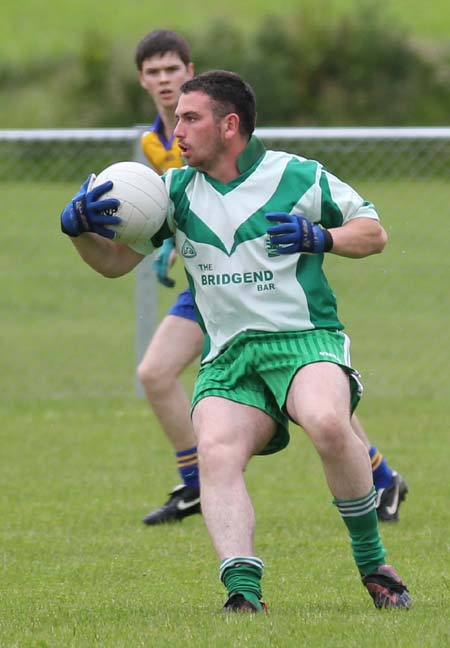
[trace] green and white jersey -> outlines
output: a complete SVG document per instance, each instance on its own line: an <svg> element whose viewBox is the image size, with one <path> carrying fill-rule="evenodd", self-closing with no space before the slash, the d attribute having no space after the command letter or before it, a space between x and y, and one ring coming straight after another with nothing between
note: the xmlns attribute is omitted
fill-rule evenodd
<svg viewBox="0 0 450 648"><path fill-rule="evenodd" d="M379 220L373 205L365 201L349 186L326 171L320 163L284 152L266 151L257 138L253 137L238 161L241 174L231 182L224 184L190 167L170 170L163 176L170 196L169 224L176 233L176 248L182 259L199 314L199 322L207 336L203 362L213 360L241 331L302 331L320 328L338 330L344 328L338 318L335 297L322 270L323 255L296 254L280 255L272 248L266 232L269 224L264 215L270 212L284 212L302 214L327 228L340 226L352 219L363 217Z"/></svg>

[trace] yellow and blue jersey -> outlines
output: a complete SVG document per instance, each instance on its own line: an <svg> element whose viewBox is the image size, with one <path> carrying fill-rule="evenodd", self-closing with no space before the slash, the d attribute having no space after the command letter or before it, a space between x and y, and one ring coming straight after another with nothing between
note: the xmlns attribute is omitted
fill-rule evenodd
<svg viewBox="0 0 450 648"><path fill-rule="evenodd" d="M181 168L184 164L176 138L172 136L169 142L165 139L163 125L160 115L158 114L150 130L143 133L141 141L142 151L152 167L161 175L166 172L171 168ZM192 297L192 293L187 289L180 294L167 314L174 315L197 322L197 318Z"/></svg>
<svg viewBox="0 0 450 648"><path fill-rule="evenodd" d="M179 147L176 138L172 136L170 140L166 140L163 130L163 124L160 115L158 115L152 125L151 129L143 133L141 141L142 149L145 156L155 171L161 175L171 168L178 168L183 166L183 161Z"/></svg>

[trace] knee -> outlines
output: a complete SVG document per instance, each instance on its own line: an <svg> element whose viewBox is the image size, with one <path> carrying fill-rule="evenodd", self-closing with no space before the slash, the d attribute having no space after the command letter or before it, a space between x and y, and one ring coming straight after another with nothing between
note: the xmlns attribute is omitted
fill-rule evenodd
<svg viewBox="0 0 450 648"><path fill-rule="evenodd" d="M151 356L143 359L137 367L137 377L146 390L147 392L154 393L162 392L169 389L174 377L173 378L161 358L157 359Z"/></svg>
<svg viewBox="0 0 450 648"><path fill-rule="evenodd" d="M344 451L348 443L349 436L352 432L350 421L334 412L322 412L309 419L304 426L321 457L340 456Z"/></svg>
<svg viewBox="0 0 450 648"><path fill-rule="evenodd" d="M218 476L220 474L225 475L234 473L243 472L248 461L244 453L237 444L226 443L212 435L209 435L204 438L200 435L198 442L197 449L201 474Z"/></svg>
<svg viewBox="0 0 450 648"><path fill-rule="evenodd" d="M224 463L224 454L226 456L225 447L214 438L211 438L211 434L204 438L202 437L198 438L197 451L200 465L205 469L209 468L209 469L213 470L220 467L220 465Z"/></svg>

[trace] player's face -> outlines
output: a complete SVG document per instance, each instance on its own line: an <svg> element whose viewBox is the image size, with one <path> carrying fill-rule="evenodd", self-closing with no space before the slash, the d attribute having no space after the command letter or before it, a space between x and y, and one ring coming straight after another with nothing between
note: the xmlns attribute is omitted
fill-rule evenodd
<svg viewBox="0 0 450 648"><path fill-rule="evenodd" d="M178 138L180 150L188 165L203 171L209 172L219 163L221 154L226 150L225 142L222 135L222 125L214 117L211 102L208 96L201 92L196 91L181 95L175 112L177 119L177 124L173 134Z"/></svg>
<svg viewBox="0 0 450 648"><path fill-rule="evenodd" d="M193 76L193 64L185 65L176 52L167 52L160 55L159 54L144 60L139 76L141 86L150 94L159 112L164 109L171 108L175 109L180 93L179 89L182 84Z"/></svg>

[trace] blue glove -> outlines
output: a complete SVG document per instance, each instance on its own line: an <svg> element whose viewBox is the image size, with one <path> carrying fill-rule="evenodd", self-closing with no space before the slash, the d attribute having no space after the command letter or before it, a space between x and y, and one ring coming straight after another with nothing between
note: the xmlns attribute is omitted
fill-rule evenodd
<svg viewBox="0 0 450 648"><path fill-rule="evenodd" d="M171 288L175 286L175 282L172 278L168 277L168 273L171 254L175 247L174 237L172 235L170 238L166 238L163 243L158 255L156 259L153 263L153 268L157 276L158 281L165 286Z"/></svg>
<svg viewBox="0 0 450 648"><path fill-rule="evenodd" d="M270 237L271 243L279 254L286 254L303 252L314 253L321 253L331 251L333 244L333 240L331 235L328 231L313 223L303 215L290 214L286 213L267 213L266 218L272 222L278 222L279 224L268 228L267 232Z"/></svg>
<svg viewBox="0 0 450 648"><path fill-rule="evenodd" d="M112 198L102 200L98 200L103 194L111 189L113 185L112 181L108 181L89 191L89 185L96 177L90 174L74 198L66 205L61 214L61 231L71 237L76 237L85 232L93 232L107 238L112 239L115 237L115 232L104 226L120 223L120 217L111 214L116 211L120 204L119 200Z"/></svg>

